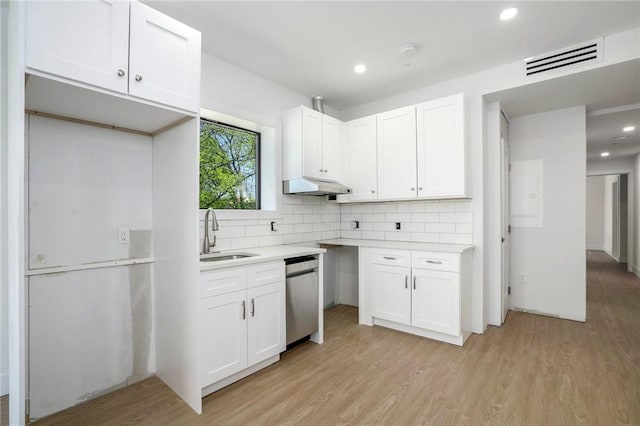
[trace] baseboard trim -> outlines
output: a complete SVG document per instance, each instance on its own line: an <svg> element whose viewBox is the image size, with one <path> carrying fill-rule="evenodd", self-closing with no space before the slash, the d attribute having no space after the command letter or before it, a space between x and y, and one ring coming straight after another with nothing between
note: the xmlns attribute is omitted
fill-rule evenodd
<svg viewBox="0 0 640 426"><path fill-rule="evenodd" d="M603 246L587 245L587 250L601 251L605 251Z"/></svg>
<svg viewBox="0 0 640 426"><path fill-rule="evenodd" d="M634 274L640 278L640 268L638 266L634 265L632 265L632 269Z"/></svg>
<svg viewBox="0 0 640 426"><path fill-rule="evenodd" d="M8 395L9 391L9 380L8 373L4 373L0 375L0 396Z"/></svg>

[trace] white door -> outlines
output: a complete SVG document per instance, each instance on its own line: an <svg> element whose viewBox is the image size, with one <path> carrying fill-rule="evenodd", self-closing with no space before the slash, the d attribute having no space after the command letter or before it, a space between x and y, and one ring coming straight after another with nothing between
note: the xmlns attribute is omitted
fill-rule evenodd
<svg viewBox="0 0 640 426"><path fill-rule="evenodd" d="M130 95L189 111L198 112L200 107L200 71L201 37L199 32L173 19L138 2L131 2L129 88Z"/></svg>
<svg viewBox="0 0 640 426"><path fill-rule="evenodd" d="M285 351L286 347L285 298L285 291L284 282L275 283L253 288L247 290L248 322L248 365L250 366Z"/></svg>
<svg viewBox="0 0 640 426"><path fill-rule="evenodd" d="M245 297L246 291L241 291L208 298L200 300L200 354L201 386L205 387L244 369L247 367L247 319L249 312Z"/></svg>
<svg viewBox="0 0 640 426"><path fill-rule="evenodd" d="M372 307L371 311L373 317L387 320L403 324L409 325L411 320L411 290L409 285L411 269L407 267L400 267L372 264L372 281L371 285L372 297Z"/></svg>
<svg viewBox="0 0 640 426"><path fill-rule="evenodd" d="M93 0L78 2L65 1L57 2L27 2L27 33L26 62L28 68L122 93L127 93L127 84L129 41L129 2Z"/></svg>
<svg viewBox="0 0 640 426"><path fill-rule="evenodd" d="M372 200L377 199L377 131L376 116L371 116L351 121L347 123L348 175L347 183L352 191L349 197L350 201Z"/></svg>
<svg viewBox="0 0 640 426"><path fill-rule="evenodd" d="M390 199L415 198L417 194L416 147L416 112L415 105L379 114L377 118L377 147L378 169L378 199Z"/></svg>
<svg viewBox="0 0 640 426"><path fill-rule="evenodd" d="M510 306L510 284L509 279L510 275L509 266L510 235L509 214L509 154L508 131L508 121L501 112L501 124L500 128L501 146L501 290L502 322L503 324Z"/></svg>
<svg viewBox="0 0 640 426"><path fill-rule="evenodd" d="M322 113L307 108L302 108L303 169L303 176L308 177L322 179L324 178L322 163Z"/></svg>
<svg viewBox="0 0 640 426"><path fill-rule="evenodd" d="M414 269L413 274L411 313L411 325L456 336L461 334L460 303L460 285L458 273L441 271Z"/></svg>
<svg viewBox="0 0 640 426"><path fill-rule="evenodd" d="M324 115L322 117L322 158L323 178L329 180L338 180L341 172L339 168L338 150L341 145L342 122L331 117Z"/></svg>
<svg viewBox="0 0 640 426"><path fill-rule="evenodd" d="M620 262L620 178L618 175L612 185L612 254L616 261Z"/></svg>
<svg viewBox="0 0 640 426"><path fill-rule="evenodd" d="M417 105L417 153L418 197L456 196L461 197L466 195L465 186L465 179L464 100L463 93Z"/></svg>

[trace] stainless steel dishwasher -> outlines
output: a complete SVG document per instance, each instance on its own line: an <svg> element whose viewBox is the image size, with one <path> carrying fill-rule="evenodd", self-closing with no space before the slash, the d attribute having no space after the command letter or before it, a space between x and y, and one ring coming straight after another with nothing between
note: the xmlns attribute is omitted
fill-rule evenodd
<svg viewBox="0 0 640 426"><path fill-rule="evenodd" d="M305 256L286 260L286 345L290 344L306 337L318 331L319 291L318 259L312 256Z"/></svg>

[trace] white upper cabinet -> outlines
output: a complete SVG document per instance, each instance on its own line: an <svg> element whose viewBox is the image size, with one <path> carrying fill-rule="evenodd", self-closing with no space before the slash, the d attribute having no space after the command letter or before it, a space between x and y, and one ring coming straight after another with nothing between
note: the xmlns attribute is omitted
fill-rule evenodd
<svg viewBox="0 0 640 426"><path fill-rule="evenodd" d="M131 2L131 8L129 82L129 93L134 96L187 110L195 111L199 108L201 36L199 32L157 11L137 2Z"/></svg>
<svg viewBox="0 0 640 426"><path fill-rule="evenodd" d="M322 118L322 161L323 175L325 179L333 180L337 181L341 178L339 166L339 151L341 143L342 128L343 124L342 122L329 116L323 115Z"/></svg>
<svg viewBox="0 0 640 426"><path fill-rule="evenodd" d="M308 177L323 178L322 127L322 114L316 111L305 108L302 111L302 129L303 165L303 172L302 176Z"/></svg>
<svg viewBox="0 0 640 426"><path fill-rule="evenodd" d="M377 115L377 148L378 170L378 199L400 199L415 198L417 194L416 167L416 110L415 105L383 113Z"/></svg>
<svg viewBox="0 0 640 426"><path fill-rule="evenodd" d="M347 162L348 176L347 181L352 190L351 194L347 195L349 201L354 201L373 200L377 199L377 142L376 115L367 117L351 121L346 123L347 129Z"/></svg>
<svg viewBox="0 0 640 426"><path fill-rule="evenodd" d="M57 2L47 2L27 2L27 25L26 50L27 66L32 69L121 93L126 94L129 51L129 2L92 1L80 2L63 1Z"/></svg>
<svg viewBox="0 0 640 426"><path fill-rule="evenodd" d="M283 115L283 180L305 177L329 181L336 181L341 178L342 172L340 165L340 150L344 124L338 120L304 106L287 111Z"/></svg>
<svg viewBox="0 0 640 426"><path fill-rule="evenodd" d="M92 0L79 2L64 1L56 2L27 2L27 66L30 71L49 74L69 80L192 112L199 111L201 36L199 32L138 2Z"/></svg>
<svg viewBox="0 0 640 426"><path fill-rule="evenodd" d="M464 98L463 93L417 105L418 197L463 197L468 195L466 188L467 173L465 163Z"/></svg>

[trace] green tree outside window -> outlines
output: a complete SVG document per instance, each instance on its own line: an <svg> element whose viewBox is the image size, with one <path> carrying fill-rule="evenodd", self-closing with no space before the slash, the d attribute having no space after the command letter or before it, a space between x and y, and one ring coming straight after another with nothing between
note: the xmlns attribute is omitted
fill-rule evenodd
<svg viewBox="0 0 640 426"><path fill-rule="evenodd" d="M229 209L259 209L259 198L256 188L258 184L258 173L259 133L219 123L201 119L200 126L200 208Z"/></svg>

